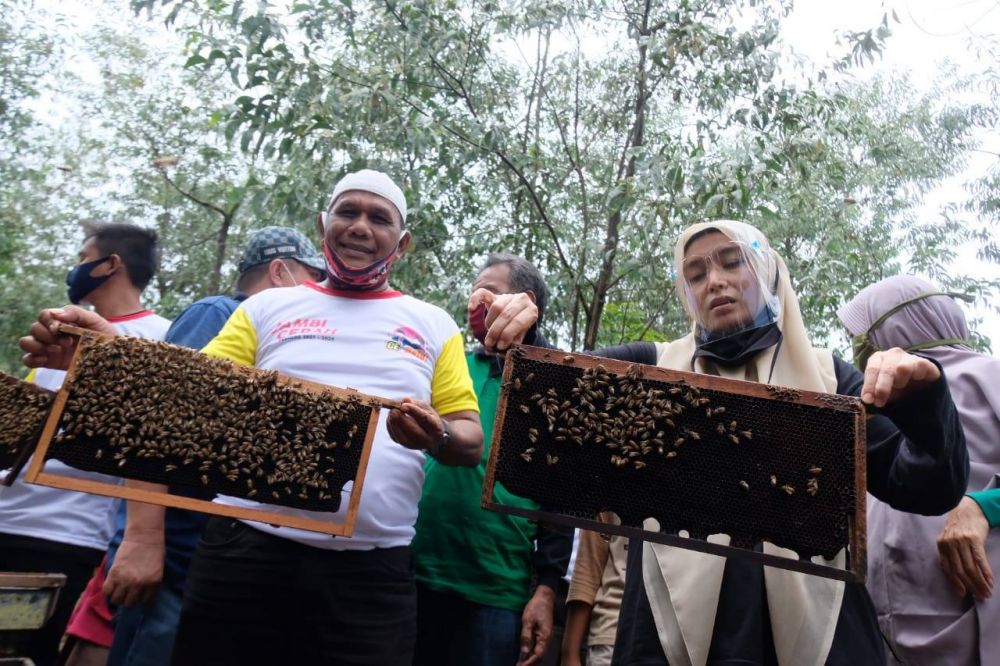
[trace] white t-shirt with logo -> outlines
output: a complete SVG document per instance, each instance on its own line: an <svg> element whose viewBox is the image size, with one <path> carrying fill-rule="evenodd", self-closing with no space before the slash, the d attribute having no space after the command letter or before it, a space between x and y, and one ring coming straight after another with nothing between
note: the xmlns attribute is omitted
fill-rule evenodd
<svg viewBox="0 0 1000 666"><path fill-rule="evenodd" d="M59 489L24 482L22 473L11 487L0 487L0 533L20 535L102 550L106 550L114 531L114 522L119 500L105 496ZM171 321L146 310L129 316L108 319L122 335L163 340ZM44 472L110 483L120 483L118 478L75 469L57 460L51 460L45 463ZM58 370L39 369L29 374L29 380L42 387L52 390L59 390L66 373Z"/></svg>
<svg viewBox="0 0 1000 666"><path fill-rule="evenodd" d="M393 290L374 293L337 291L308 283L299 287L262 291L243 302L214 340L203 351L209 355L276 371L286 375L333 386L353 388L368 394L397 400L407 396L429 402L441 415L479 409L466 362L462 337L453 319L442 309ZM424 453L406 448L391 439L385 426L388 410L382 410L373 443L352 538L343 538L291 528L249 522L255 528L316 547L337 550L360 550L408 545L412 539L423 480ZM285 514L342 522L346 513L350 483L345 488L338 514L293 509L229 497L217 497L216 502L237 506L258 507Z"/></svg>

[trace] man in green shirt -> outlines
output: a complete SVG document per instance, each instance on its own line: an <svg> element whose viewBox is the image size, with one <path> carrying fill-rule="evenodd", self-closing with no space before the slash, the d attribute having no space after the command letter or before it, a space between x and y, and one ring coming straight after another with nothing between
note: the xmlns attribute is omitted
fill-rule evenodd
<svg viewBox="0 0 1000 666"><path fill-rule="evenodd" d="M479 466L468 468L445 467L429 457L424 465L426 475L413 544L418 590L418 634L414 665L474 666L511 666L514 662L528 666L539 662L552 633L557 591L572 551L572 533L553 530L523 518L482 510L480 500L501 382L503 357L487 354L481 346L466 357L479 403L485 446ZM495 293L527 293L537 305L540 324L547 300L547 287L538 269L524 258L491 253L476 279L472 290L484 288ZM497 483L494 493L499 503L537 511L537 503L513 495ZM535 328L524 340L531 345L548 346Z"/></svg>

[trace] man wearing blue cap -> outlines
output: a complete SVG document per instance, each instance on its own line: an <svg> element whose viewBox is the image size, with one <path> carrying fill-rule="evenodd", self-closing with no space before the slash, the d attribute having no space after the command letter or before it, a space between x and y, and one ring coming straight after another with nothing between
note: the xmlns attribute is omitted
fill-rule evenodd
<svg viewBox="0 0 1000 666"><path fill-rule="evenodd" d="M188 567L207 515L199 513L129 501L127 515L124 509L118 515L118 528L108 551L108 572L104 590L112 604L118 605L114 622L114 640L108 661L109 666L124 664L153 666L169 662L180 613L182 594ZM251 234L238 266L240 272L233 295L209 296L191 305L175 320L166 335L167 342L200 349L216 335L240 303L250 296L271 288L297 286L308 281L319 282L325 277L325 260L305 235L292 228L271 226L255 231Z"/></svg>

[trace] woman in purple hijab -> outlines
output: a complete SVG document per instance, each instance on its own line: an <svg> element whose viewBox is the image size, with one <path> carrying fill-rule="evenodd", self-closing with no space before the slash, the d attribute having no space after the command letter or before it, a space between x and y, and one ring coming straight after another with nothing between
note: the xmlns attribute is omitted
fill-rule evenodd
<svg viewBox="0 0 1000 666"><path fill-rule="evenodd" d="M1000 663L1000 600L992 599L993 571L1000 571L1000 529L992 529L1000 520L997 510L1000 501L1000 360L972 351L965 317L953 296L914 276L894 276L867 287L837 313L853 337L856 363L862 367L871 352L898 347L933 358L943 368L965 433L971 465L969 494L948 516L930 517L900 512L868 496L868 586L883 630L894 653L908 666L951 666Z"/></svg>

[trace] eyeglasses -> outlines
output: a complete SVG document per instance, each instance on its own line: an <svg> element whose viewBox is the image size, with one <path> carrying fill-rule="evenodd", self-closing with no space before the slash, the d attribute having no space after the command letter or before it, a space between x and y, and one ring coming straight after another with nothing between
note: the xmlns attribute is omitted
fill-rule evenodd
<svg viewBox="0 0 1000 666"><path fill-rule="evenodd" d="M697 285L704 281L713 267L728 275L735 275L740 273L747 264L747 254L744 246L741 242L732 241L718 247L709 254L688 256L682 262L682 277L689 285Z"/></svg>

